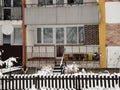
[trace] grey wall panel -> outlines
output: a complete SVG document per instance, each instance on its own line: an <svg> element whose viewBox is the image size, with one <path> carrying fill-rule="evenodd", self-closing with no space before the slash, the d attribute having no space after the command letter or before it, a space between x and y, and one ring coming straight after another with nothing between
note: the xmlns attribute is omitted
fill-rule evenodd
<svg viewBox="0 0 120 90"><path fill-rule="evenodd" d="M2 45L3 36L2 33L2 26L0 26L0 45Z"/></svg>
<svg viewBox="0 0 120 90"><path fill-rule="evenodd" d="M37 24L42 25L51 24L49 25L54 24L52 25L57 24L98 24L99 22L99 9L98 5L80 5L78 6L74 6L58 7L35 7L25 8L25 23L26 25L31 24Z"/></svg>
<svg viewBox="0 0 120 90"><path fill-rule="evenodd" d="M11 10L12 17L10 18L13 20L18 20L22 19L21 11L21 7L13 7Z"/></svg>
<svg viewBox="0 0 120 90"><path fill-rule="evenodd" d="M79 20L82 20L78 22L80 23L87 24L95 24L99 23L99 7L96 5L87 5L83 6L80 7L82 7L79 12Z"/></svg>
<svg viewBox="0 0 120 90"><path fill-rule="evenodd" d="M2 8L0 6L0 21L2 18Z"/></svg>

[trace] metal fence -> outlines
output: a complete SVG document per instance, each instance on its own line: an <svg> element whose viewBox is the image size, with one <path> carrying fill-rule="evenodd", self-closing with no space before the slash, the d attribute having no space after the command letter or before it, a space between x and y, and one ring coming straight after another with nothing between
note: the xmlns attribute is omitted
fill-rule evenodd
<svg viewBox="0 0 120 90"><path fill-rule="evenodd" d="M54 74L52 75L10 75L12 76L5 75L0 78L0 82L1 86L0 85L0 90L25 90L26 88L28 89L32 88L33 84L34 85L36 89L40 90L42 87L49 88L59 89L76 90L80 90L84 88L86 88L86 89L90 87L99 87L97 86L107 88L114 88L117 84L120 89L120 76L116 74L117 75L100 74L102 75L96 74L84 74L86 75L82 74L81 75L65 74Z"/></svg>

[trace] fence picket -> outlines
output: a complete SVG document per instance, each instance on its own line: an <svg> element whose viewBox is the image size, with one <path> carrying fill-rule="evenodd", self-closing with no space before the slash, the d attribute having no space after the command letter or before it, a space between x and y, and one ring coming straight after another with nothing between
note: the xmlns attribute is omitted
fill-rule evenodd
<svg viewBox="0 0 120 90"><path fill-rule="evenodd" d="M1 89L4 90L25 90L26 88L28 89L32 88L32 85L35 85L35 89L36 88L40 90L43 87L48 89L46 90L50 90L52 89L57 90L62 89L67 90L71 90L75 89L76 90L80 90L84 88L85 89L86 87L86 89L90 87L93 88L99 86L97 87L110 88L116 87L116 85L120 87L120 76L111 74L113 75L105 74L107 75L89 74L88 75L86 74L75 75L69 74L56 74L58 75L52 74L54 75L36 75L38 76L34 75L15 75L13 76L5 75L0 78L1 85Z"/></svg>

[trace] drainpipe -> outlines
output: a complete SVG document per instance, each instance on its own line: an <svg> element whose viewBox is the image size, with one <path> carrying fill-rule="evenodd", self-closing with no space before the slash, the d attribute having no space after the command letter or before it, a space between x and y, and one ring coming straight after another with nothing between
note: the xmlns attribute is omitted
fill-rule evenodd
<svg viewBox="0 0 120 90"><path fill-rule="evenodd" d="M99 0L99 4L100 12L101 16L99 26L99 38L100 52L100 68L106 68L107 67L106 54L106 29L105 16L105 0Z"/></svg>
<svg viewBox="0 0 120 90"><path fill-rule="evenodd" d="M26 27L24 21L24 10L26 6L26 0L22 0L22 45L23 43L22 48L22 66L24 69L25 71L26 67Z"/></svg>

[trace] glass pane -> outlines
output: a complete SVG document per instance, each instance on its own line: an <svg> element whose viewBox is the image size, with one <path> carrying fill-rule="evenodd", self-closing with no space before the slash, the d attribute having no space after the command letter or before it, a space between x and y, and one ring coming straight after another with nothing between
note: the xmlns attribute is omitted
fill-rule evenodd
<svg viewBox="0 0 120 90"><path fill-rule="evenodd" d="M11 18L11 10L9 9L4 9L4 20L10 20Z"/></svg>
<svg viewBox="0 0 120 90"><path fill-rule="evenodd" d="M49 5L53 4L53 0L45 0L47 5Z"/></svg>
<svg viewBox="0 0 120 90"><path fill-rule="evenodd" d="M68 4L83 4L83 0L68 0Z"/></svg>
<svg viewBox="0 0 120 90"><path fill-rule="evenodd" d="M16 7L21 7L22 5L22 0L13 0L13 6Z"/></svg>
<svg viewBox="0 0 120 90"><path fill-rule="evenodd" d="M4 0L4 7L11 7L11 0Z"/></svg>
<svg viewBox="0 0 120 90"><path fill-rule="evenodd" d="M22 44L22 32L21 28L15 28L14 31L14 44Z"/></svg>
<svg viewBox="0 0 120 90"><path fill-rule="evenodd" d="M79 43L84 43L84 28L83 27L79 27Z"/></svg>
<svg viewBox="0 0 120 90"><path fill-rule="evenodd" d="M73 4L74 2L74 0L68 0L68 4Z"/></svg>
<svg viewBox="0 0 120 90"><path fill-rule="evenodd" d="M3 44L5 45L7 45L5 44L10 45L11 41L10 37L12 36L3 34Z"/></svg>
<svg viewBox="0 0 120 90"><path fill-rule="evenodd" d="M41 43L41 28L38 28L37 31L37 43Z"/></svg>
<svg viewBox="0 0 120 90"><path fill-rule="evenodd" d="M56 43L64 43L64 28L56 28Z"/></svg>
<svg viewBox="0 0 120 90"><path fill-rule="evenodd" d="M56 0L56 3L57 5L65 3L64 2L64 0Z"/></svg>
<svg viewBox="0 0 120 90"><path fill-rule="evenodd" d="M45 0L38 0L38 4L40 5L44 5L45 4Z"/></svg>
<svg viewBox="0 0 120 90"><path fill-rule="evenodd" d="M68 44L77 43L77 27L67 27L67 42Z"/></svg>
<svg viewBox="0 0 120 90"><path fill-rule="evenodd" d="M52 28L45 28L43 29L44 31L44 35L43 33L44 37L44 43L53 43L53 32Z"/></svg>
<svg viewBox="0 0 120 90"><path fill-rule="evenodd" d="M83 4L83 0L74 0L74 3L77 4Z"/></svg>

